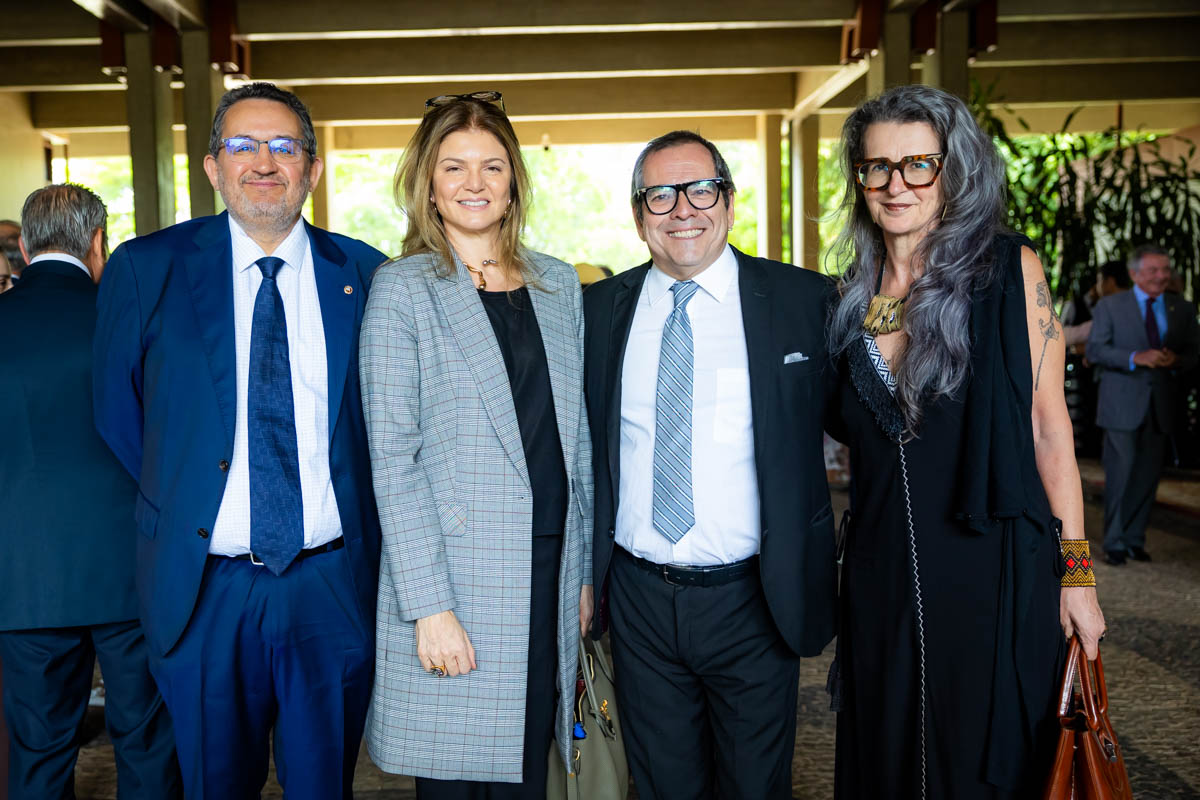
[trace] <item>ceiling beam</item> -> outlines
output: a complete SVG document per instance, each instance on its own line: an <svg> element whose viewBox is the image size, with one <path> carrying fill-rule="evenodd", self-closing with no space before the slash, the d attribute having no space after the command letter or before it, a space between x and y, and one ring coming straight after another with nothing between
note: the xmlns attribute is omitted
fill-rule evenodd
<svg viewBox="0 0 1200 800"><path fill-rule="evenodd" d="M609 33L584 36L564 34L420 39L327 40L258 42L252 45L252 77L296 86L354 82L367 83L423 82L439 80L486 81L527 78L628 77L636 75L726 74L796 71L814 65L837 63L841 33L829 27L720 31ZM503 59L488 56L503 52Z"/></svg>
<svg viewBox="0 0 1200 800"><path fill-rule="evenodd" d="M814 71L796 75L795 103L791 111L786 115L789 119L800 120L816 112L848 88L864 81L869 65L867 59L862 59L831 71Z"/></svg>
<svg viewBox="0 0 1200 800"><path fill-rule="evenodd" d="M149 29L151 16L147 9L136 0L73 0L77 5L100 20L123 32L143 32Z"/></svg>
<svg viewBox="0 0 1200 800"><path fill-rule="evenodd" d="M992 52L979 54L975 63L994 67L1027 66L1046 64L1088 64L1134 62L1164 62L1200 59L1200 15L1192 18L1065 21L1052 23L1038 22L1010 22L999 25L997 48Z"/></svg>
<svg viewBox="0 0 1200 800"><path fill-rule="evenodd" d="M728 0L694 0L686 5L632 0L610 0L601 4L592 0L529 0L519 3L498 3L493 0L458 0L440 3L388 0L340 0L333 15L327 0L290 0L282 14L277 0L238 0L239 33L251 40L280 39L388 37L409 34L423 37L497 33L625 32L639 30L723 29L797 24L841 27L842 22L854 14L855 0L810 0L782 3L777 0L742 0L732 7ZM490 53L490 57L503 61L510 53Z"/></svg>
<svg viewBox="0 0 1200 800"><path fill-rule="evenodd" d="M117 85L117 80L101 73L100 45L57 47L51 49L32 47L0 47L0 91L22 91L56 89L110 88Z"/></svg>
<svg viewBox="0 0 1200 800"><path fill-rule="evenodd" d="M5 2L3 10L3 23L0 27L0 46L16 46L94 43L99 42L99 32L96 18L70 0L39 0L39 2Z"/></svg>
<svg viewBox="0 0 1200 800"><path fill-rule="evenodd" d="M1142 19L1156 17L1200 16L1200 5L1193 0L1088 0L1084 3L1079 0L1004 0L998 6L998 20L1002 22L1040 21L1044 22L1089 19Z"/></svg>

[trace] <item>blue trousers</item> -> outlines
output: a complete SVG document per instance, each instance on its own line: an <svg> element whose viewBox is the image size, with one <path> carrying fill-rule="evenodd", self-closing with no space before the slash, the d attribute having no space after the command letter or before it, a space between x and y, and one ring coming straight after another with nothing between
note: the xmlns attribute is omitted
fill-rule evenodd
<svg viewBox="0 0 1200 800"><path fill-rule="evenodd" d="M92 626L0 632L0 654L4 675L4 709L10 736L8 790L9 800L73 800L75 768L97 657L104 677L106 694L105 723L114 747L118 793L122 799L180 798L182 793L170 718L148 669L148 653L140 623L133 621Z"/></svg>
<svg viewBox="0 0 1200 800"><path fill-rule="evenodd" d="M368 706L374 655L374 632L358 610L345 548L296 561L280 577L248 561L209 557L196 607L181 640L165 656L152 658L151 668L174 719L180 763L188 800L233 800L259 797L268 775L268 748L272 733L277 778L289 800L349 798Z"/></svg>

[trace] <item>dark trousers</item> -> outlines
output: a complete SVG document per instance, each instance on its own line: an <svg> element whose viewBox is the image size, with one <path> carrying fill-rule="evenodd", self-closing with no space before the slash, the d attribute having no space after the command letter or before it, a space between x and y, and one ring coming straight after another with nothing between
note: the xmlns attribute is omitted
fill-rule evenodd
<svg viewBox="0 0 1200 800"><path fill-rule="evenodd" d="M1146 423L1134 431L1105 430L1102 459L1105 475L1105 518L1104 549L1110 551L1123 551L1129 547L1144 547L1149 516L1154 504L1167 446L1167 435L1158 429L1151 412Z"/></svg>
<svg viewBox="0 0 1200 800"><path fill-rule="evenodd" d="M74 770L97 657L104 677L106 694L105 721L114 748L118 792L121 798L182 798L171 720L149 672L147 648L140 624L134 621L94 626L0 632L0 653L4 674L4 709L10 736L8 794L10 800L51 800L74 798Z"/></svg>
<svg viewBox="0 0 1200 800"><path fill-rule="evenodd" d="M714 588L674 586L634 565L627 554L617 547L609 572L609 601L616 686L627 758L642 800L790 800L799 661L782 640L769 613L757 572Z"/></svg>
<svg viewBox="0 0 1200 800"><path fill-rule="evenodd" d="M557 620L559 567L563 540L560 534L533 537L530 618L529 663L524 734L523 781L519 783L428 779L419 777L415 779L417 800L545 800L549 751L554 738L554 724L557 701Z"/></svg>
<svg viewBox="0 0 1200 800"><path fill-rule="evenodd" d="M257 800L268 776L268 745L273 731L276 775L289 800L351 798L352 782L367 710L374 657L373 635L359 613L345 548L296 561L280 577L248 561L209 557L195 610L179 643L164 657L152 659L151 667L175 722L179 756L188 800Z"/></svg>

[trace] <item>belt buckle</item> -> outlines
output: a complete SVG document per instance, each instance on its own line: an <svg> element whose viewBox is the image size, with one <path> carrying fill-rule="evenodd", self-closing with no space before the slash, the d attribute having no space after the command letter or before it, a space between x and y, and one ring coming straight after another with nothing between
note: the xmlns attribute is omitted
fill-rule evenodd
<svg viewBox="0 0 1200 800"><path fill-rule="evenodd" d="M263 562L256 557L252 550L249 554L250 558L250 562L254 565L259 566L265 566Z"/></svg>
<svg viewBox="0 0 1200 800"><path fill-rule="evenodd" d="M664 563L661 567L661 575L663 579L668 585L677 586L682 586L683 584L673 581L669 576L669 572L670 566Z"/></svg>

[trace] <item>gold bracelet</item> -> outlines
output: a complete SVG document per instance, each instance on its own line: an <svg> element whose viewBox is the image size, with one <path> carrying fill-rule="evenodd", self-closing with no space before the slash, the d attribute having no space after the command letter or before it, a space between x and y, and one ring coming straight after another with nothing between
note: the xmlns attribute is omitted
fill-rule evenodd
<svg viewBox="0 0 1200 800"><path fill-rule="evenodd" d="M1061 554L1063 561L1064 573L1061 579L1061 587L1096 587L1096 579L1092 567L1088 541L1084 539L1062 539L1060 544Z"/></svg>

